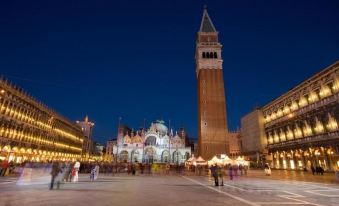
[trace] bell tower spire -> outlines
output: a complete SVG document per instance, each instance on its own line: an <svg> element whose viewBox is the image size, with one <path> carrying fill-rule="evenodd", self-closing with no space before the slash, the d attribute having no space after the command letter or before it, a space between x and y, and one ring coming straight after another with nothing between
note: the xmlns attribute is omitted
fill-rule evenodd
<svg viewBox="0 0 339 206"><path fill-rule="evenodd" d="M200 27L200 32L217 32L211 20L207 11L207 7L205 4L204 8L203 15Z"/></svg>
<svg viewBox="0 0 339 206"><path fill-rule="evenodd" d="M205 6L203 13L200 28L197 34L196 49L195 60L196 58L196 67L198 98L198 147L199 155L206 159L209 159L215 155L229 153L228 132L226 110L226 104L224 87L223 72L221 52L222 45L220 43L218 37L218 33L215 28Z"/></svg>

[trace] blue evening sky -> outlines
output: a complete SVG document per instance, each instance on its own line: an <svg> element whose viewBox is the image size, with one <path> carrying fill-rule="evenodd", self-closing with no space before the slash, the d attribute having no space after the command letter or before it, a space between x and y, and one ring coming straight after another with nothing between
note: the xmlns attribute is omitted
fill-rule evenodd
<svg viewBox="0 0 339 206"><path fill-rule="evenodd" d="M94 138L102 143L116 135L118 117L121 116L123 123L135 128L142 126L145 118L148 126L151 121L162 118L168 123L169 119L174 130L183 125L191 136L197 138L197 97L194 53L196 33L199 28L204 4L208 4L208 10L223 45L224 75L229 125L232 130L236 130L240 125L240 118L257 106L263 105L291 88L316 72L339 60L339 1L332 0L318 0L254 1L250 0L218 1L185 0L169 1L140 1L136 0L112 1L61 0L55 1L13 1L0 2L0 72L35 97L65 116L73 120L83 119L86 114L95 122Z"/></svg>

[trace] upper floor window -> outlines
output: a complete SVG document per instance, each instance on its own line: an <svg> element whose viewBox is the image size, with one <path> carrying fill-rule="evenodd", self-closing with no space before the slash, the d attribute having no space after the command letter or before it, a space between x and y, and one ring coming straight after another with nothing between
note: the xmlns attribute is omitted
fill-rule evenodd
<svg viewBox="0 0 339 206"><path fill-rule="evenodd" d="M212 58L217 59L218 57L217 52L202 52L202 58L208 58L206 59Z"/></svg>

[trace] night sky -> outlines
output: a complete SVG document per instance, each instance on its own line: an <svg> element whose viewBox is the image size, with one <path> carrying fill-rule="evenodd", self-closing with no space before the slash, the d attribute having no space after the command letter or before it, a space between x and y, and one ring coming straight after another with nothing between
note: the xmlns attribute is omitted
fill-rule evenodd
<svg viewBox="0 0 339 206"><path fill-rule="evenodd" d="M169 119L174 130L183 125L191 137L197 138L197 100L195 62L194 58L196 33L199 28L204 4L208 5L209 14L219 34L219 39L223 45L224 75L229 125L232 130L236 130L240 125L240 118L257 106L264 105L320 70L339 60L339 1L320 0L290 1L200 1L196 0L160 1L83 1L47 1L0 1L0 73L49 106L70 119L75 120L83 119L86 113L95 124L94 138L102 143L116 135L119 115L123 123L135 128L142 126L145 118L148 127L151 121L162 119L168 124Z"/></svg>

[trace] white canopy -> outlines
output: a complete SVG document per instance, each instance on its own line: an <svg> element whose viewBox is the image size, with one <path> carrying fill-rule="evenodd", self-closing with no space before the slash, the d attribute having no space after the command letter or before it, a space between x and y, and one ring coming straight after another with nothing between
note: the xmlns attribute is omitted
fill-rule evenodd
<svg viewBox="0 0 339 206"><path fill-rule="evenodd" d="M200 156L195 160L198 162L207 162Z"/></svg>
<svg viewBox="0 0 339 206"><path fill-rule="evenodd" d="M239 156L235 161L236 161L239 166L240 164L248 166L249 165L248 161L244 160L245 159Z"/></svg>
<svg viewBox="0 0 339 206"><path fill-rule="evenodd" d="M230 164L234 163L232 162L234 161L227 156L225 156L222 161L224 165Z"/></svg>
<svg viewBox="0 0 339 206"><path fill-rule="evenodd" d="M194 156L190 158L186 161L188 162L192 162L196 161L196 158Z"/></svg>
<svg viewBox="0 0 339 206"><path fill-rule="evenodd" d="M209 165L218 164L222 164L223 163L221 159L220 159L216 156L215 156L210 160L208 162Z"/></svg>

